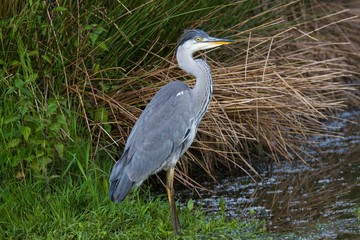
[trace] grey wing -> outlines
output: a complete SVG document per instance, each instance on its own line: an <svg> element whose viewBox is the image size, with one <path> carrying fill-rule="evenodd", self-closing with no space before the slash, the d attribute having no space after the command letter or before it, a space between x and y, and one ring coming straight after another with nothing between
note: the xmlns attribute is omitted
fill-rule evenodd
<svg viewBox="0 0 360 240"><path fill-rule="evenodd" d="M193 137L189 140L194 134L190 134L193 124L191 90L187 85L179 81L174 81L163 87L152 99L143 112L134 126L128 138L123 155L119 161L114 166L110 178L110 197L117 202L122 200L127 194L131 187L135 184L139 185L150 175L155 173L164 168L175 164L177 160L174 156L178 157L191 144Z"/></svg>
<svg viewBox="0 0 360 240"><path fill-rule="evenodd" d="M187 138L192 125L192 101L190 93L191 89L185 84L179 81L175 81L168 84L157 93L148 105L134 127L134 131L130 134L126 148L129 148L129 153L133 156L127 167L126 171L131 180L135 182L142 181L152 174L160 170L164 167L170 164L172 155L177 151L181 152L183 145Z"/></svg>

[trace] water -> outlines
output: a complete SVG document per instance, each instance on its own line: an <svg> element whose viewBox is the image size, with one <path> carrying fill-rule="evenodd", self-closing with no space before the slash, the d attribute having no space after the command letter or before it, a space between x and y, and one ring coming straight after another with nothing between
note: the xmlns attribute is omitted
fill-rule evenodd
<svg viewBox="0 0 360 240"><path fill-rule="evenodd" d="M221 180L217 183L204 183L205 187L213 192L200 192L201 198L196 195L192 196L196 205L200 205L204 211L208 211L210 214L219 211L220 201L224 200L226 207L225 214L229 217L241 220L248 219L260 219L266 222L268 231L273 233L274 239L360 239L360 223L358 217L358 210L360 206L360 111L344 112L338 120L327 123L329 130L336 130L342 138L315 137L311 140L319 143L321 155L308 160L307 165L303 164L294 166L288 163L278 166L274 166L271 172L264 173L262 181L256 183L248 177L231 177Z"/></svg>

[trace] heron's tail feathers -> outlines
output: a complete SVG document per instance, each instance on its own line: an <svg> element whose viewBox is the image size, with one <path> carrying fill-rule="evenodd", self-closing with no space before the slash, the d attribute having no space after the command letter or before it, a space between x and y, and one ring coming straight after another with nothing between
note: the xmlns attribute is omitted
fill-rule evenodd
<svg viewBox="0 0 360 240"><path fill-rule="evenodd" d="M110 177L110 184L109 195L112 201L117 203L123 200L127 195L133 186L134 182L130 180L125 170L125 159L120 159L120 160L116 162L112 169L112 171Z"/></svg>

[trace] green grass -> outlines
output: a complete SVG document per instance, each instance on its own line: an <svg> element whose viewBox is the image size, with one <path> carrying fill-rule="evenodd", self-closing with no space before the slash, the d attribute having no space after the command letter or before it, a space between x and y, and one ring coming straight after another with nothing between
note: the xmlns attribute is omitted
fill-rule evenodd
<svg viewBox="0 0 360 240"><path fill-rule="evenodd" d="M169 213L169 206L165 196L151 197L135 191L120 205L113 204L108 197L108 173L113 162L109 156L117 156L120 148L113 146L102 148L106 143L106 136L89 122L89 117L99 122L108 122L107 114L101 106L93 107L92 97L84 97L89 88L89 79L109 79L126 75L124 68L128 71L151 62L150 69L162 64L160 59L153 63L154 55L148 53L147 48L160 56L169 56L179 35L203 14L211 12L208 21L218 24L215 14L232 8L220 5L215 1L207 3L193 12L193 4L169 1L151 1L141 6L129 1L121 2L125 5L109 4L106 10L95 1L87 1L79 5L67 4L50 8L43 2L36 1L17 5L4 3L8 10L2 9L0 23L0 157L0 239L155 239L174 238ZM237 238L249 236L263 228L257 223L242 223L219 216L208 217L195 207L182 209L180 216L182 228L181 236L192 239L211 238ZM105 92L112 88L111 82L104 85L102 81L94 80L92 84ZM101 128L111 131L109 124L103 124ZM246 9L250 1L239 7ZM78 90L84 90L84 95L78 94ZM151 84L142 80L145 86ZM170 28L174 30L163 31Z"/></svg>
<svg viewBox="0 0 360 240"><path fill-rule="evenodd" d="M2 184L0 192L0 213L1 217L0 224L0 239L135 239L175 239L170 222L169 207L165 196L150 197L150 191L144 192L135 189L121 204L114 204L109 200L104 182L107 178L105 173L92 164L85 178L81 175L75 176L66 176L53 179L50 185L43 181L8 181ZM241 223L235 220L229 220L219 215L211 217L205 215L196 208L185 208L178 212L182 228L180 238L191 239L251 239L262 233L262 225L257 222Z"/></svg>
<svg viewBox="0 0 360 240"><path fill-rule="evenodd" d="M178 39L184 29L196 27L203 29L216 36L238 38L239 56L247 56L248 32L259 49L255 49L254 55L266 58L271 37L292 23L288 20L278 24L269 24L279 16L298 11L283 5L283 1L277 1L273 6L250 0L241 2L227 1L147 1L143 4L130 0L107 2L91 1L63 1L61 6L48 6L46 1L30 1L16 5L9 1L2 1L0 13L0 230L0 239L157 239L174 238L170 222L169 207L165 196L151 197L150 193L135 191L122 203L118 205L111 203L108 197L108 173L122 146L116 146L110 136L122 143L133 123L132 119L146 103L139 97L146 89L150 92L162 85L162 69L168 69ZM227 219L221 215L210 217L205 215L195 206L182 209L179 214L182 227L180 239L251 239L263 234L262 224L257 222L246 223ZM218 53L225 63L234 60ZM120 114L122 110L129 114L124 117ZM121 97L118 101L109 96ZM160 69L160 76L153 73ZM261 64L261 76L265 73ZM269 40L263 41L264 36Z"/></svg>
<svg viewBox="0 0 360 240"><path fill-rule="evenodd" d="M230 9L232 4L226 5L211 1L204 3L194 12L192 4L185 2L161 1L157 0L141 4L128 1L101 4L96 1L87 1L76 6L69 2L63 2L61 6L48 6L46 2L38 1L14 4L5 1L1 4L9 10L2 9L0 23L0 147L5 150L0 153L0 157L5 161L0 172L13 168L26 174L34 173L46 177L59 173L50 171L55 167L60 168L68 164L65 156L66 146L72 145L78 138L94 139L97 144L90 156L90 160L94 159L98 153L98 148L113 142L108 138L115 126L106 123L94 125L94 123L115 121L107 118L114 113L105 108L102 100L96 99L100 95L105 96L114 88L121 84L102 80L137 75L133 82L118 89L123 92L152 85L142 75L133 73L146 67L152 69L162 66L165 61L158 56L165 57L171 55L180 34L194 22L197 18L205 13L209 14L207 21L217 24L219 18L224 15L223 10ZM252 5L251 1L236 5L238 10L245 9ZM115 156L114 148L106 148L110 156ZM105 128L108 134L103 133ZM80 127L75 125L80 123Z"/></svg>

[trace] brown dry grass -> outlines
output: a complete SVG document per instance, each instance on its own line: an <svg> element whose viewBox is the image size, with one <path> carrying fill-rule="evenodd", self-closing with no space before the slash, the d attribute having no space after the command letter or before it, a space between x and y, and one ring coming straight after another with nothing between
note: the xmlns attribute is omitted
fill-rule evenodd
<svg viewBox="0 0 360 240"><path fill-rule="evenodd" d="M211 177L220 165L234 171L246 171L249 175L256 171L255 166L261 162L302 159L308 136L332 134L324 131L322 120L330 118L333 112L345 108L349 102L359 104L359 97L355 87L347 82L359 77L360 57L359 50L360 40L357 36L360 31L360 21L355 10L346 10L341 3L332 4L315 1L308 5L297 1L282 2L277 5L263 5L261 13L273 16L264 24L247 29L247 24L251 19L234 24L231 28L212 35L228 37L237 40L237 44L203 56L211 65L214 82L214 97L208 112L200 126L196 140L190 149L181 160L178 168L177 177L185 183L196 185L191 179L190 167L193 163L198 165ZM150 71L142 69L140 64L125 75L115 79L101 79L117 85L116 90L106 92L94 85L84 88L81 84L69 87L78 94L85 113L94 106L87 106L85 102L91 102L105 107L109 113L108 122L98 122L86 115L89 131L93 132L96 149L108 150L109 145L105 145L98 139L105 138L117 146L123 146L130 131L142 109L160 87L175 79L184 80L188 85L193 85L194 81L177 67L173 56L164 60L166 64ZM102 126L110 123L114 130L107 133ZM160 59L162 58L150 49L148 53ZM90 81L95 81L99 77L89 76ZM108 152L114 158L113 152Z"/></svg>

